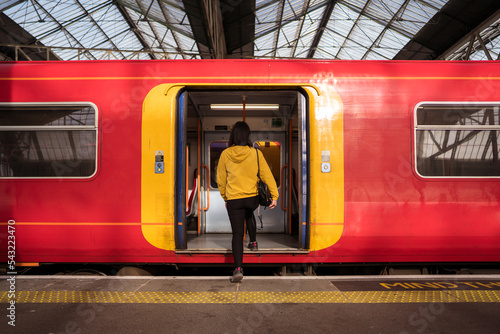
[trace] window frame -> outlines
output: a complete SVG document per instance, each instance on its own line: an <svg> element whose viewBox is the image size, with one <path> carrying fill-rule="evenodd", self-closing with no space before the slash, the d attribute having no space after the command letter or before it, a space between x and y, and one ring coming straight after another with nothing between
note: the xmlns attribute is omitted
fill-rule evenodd
<svg viewBox="0 0 500 334"><path fill-rule="evenodd" d="M493 106L497 105L500 109L500 101L475 102L467 101L423 101L416 104L413 110L413 114L411 118L412 122L411 126L412 130L413 144L412 143L413 167L414 173L420 178L428 180L436 179L445 180L468 179L500 179L500 175L496 176L460 176L456 175L450 176L443 175L431 176L422 175L418 169L418 149L417 132L424 130L440 130L444 131L448 130L452 131L461 130L469 131L474 130L485 131L489 131L493 130L500 131L500 125L451 125L418 125L418 109L423 106L428 105L459 106L475 106L479 107L486 106Z"/></svg>
<svg viewBox="0 0 500 334"><path fill-rule="evenodd" d="M0 125L0 131L70 131L72 130L77 131L81 130L86 131L95 131L95 157L94 172L88 176L27 176L0 176L0 180L62 180L88 180L93 178L98 174L99 159L99 149L100 145L99 134L99 109L95 103L88 101L69 101L67 102L0 102L0 106L5 107L26 107L35 106L44 107L51 106L58 107L65 106L76 107L74 106L90 107L94 109L94 125L70 125L66 126L62 125L56 126L53 125L49 126L30 126L26 125L6 126Z"/></svg>

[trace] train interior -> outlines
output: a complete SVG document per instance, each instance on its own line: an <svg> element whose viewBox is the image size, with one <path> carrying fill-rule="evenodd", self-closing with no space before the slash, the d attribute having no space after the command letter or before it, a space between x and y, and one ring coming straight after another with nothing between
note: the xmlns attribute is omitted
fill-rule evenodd
<svg viewBox="0 0 500 334"><path fill-rule="evenodd" d="M261 150L275 178L280 194L277 207L273 209L258 207L254 214L257 225L257 239L259 246L259 252L300 252L306 248L306 228L300 228L303 219L299 219L307 210L306 203L300 199L305 198L307 190L300 185L307 175L307 167L306 122L306 98L299 88L249 89L223 87L219 89L187 89L179 97L178 108L184 120L178 123L178 130L184 144L182 175L178 175L178 180L182 179L185 186L179 201L184 204L185 215L183 221L183 238L177 238L177 247L180 252L214 252L226 253L231 251L231 228L224 201L219 192L216 179L218 160L222 152L227 146L232 125L238 121L243 120L249 124L251 131L251 139L255 147ZM250 239L246 233L245 245Z"/></svg>

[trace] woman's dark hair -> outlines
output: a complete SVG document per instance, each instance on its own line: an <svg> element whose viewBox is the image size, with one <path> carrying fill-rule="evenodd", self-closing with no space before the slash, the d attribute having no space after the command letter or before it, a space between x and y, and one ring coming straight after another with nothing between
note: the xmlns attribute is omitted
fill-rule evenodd
<svg viewBox="0 0 500 334"><path fill-rule="evenodd" d="M250 129L246 122L240 121L236 123L235 123L231 131L231 133L229 139L228 146L230 147L234 145L240 146L244 146L246 145L250 147L254 146L253 145L250 139Z"/></svg>

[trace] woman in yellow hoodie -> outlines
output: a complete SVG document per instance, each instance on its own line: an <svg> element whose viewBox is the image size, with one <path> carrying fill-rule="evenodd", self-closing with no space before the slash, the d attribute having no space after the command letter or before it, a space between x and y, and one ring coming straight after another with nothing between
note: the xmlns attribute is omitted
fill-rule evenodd
<svg viewBox="0 0 500 334"><path fill-rule="evenodd" d="M252 250L257 250L255 218L253 212L259 206L257 184L258 179L257 174L259 165L261 179L267 184L270 189L273 201L269 208L273 209L277 204L279 193L273 175L261 151L253 148L253 144L250 140L250 129L246 122L237 122L233 127L229 139L228 148L223 151L218 162L217 173L217 182L220 193L225 202L233 233L232 240L233 257L236 267L233 272L231 282L238 282L242 280L243 276L242 264L243 258L243 242L245 219L250 239L248 247ZM260 157L257 162L257 153Z"/></svg>

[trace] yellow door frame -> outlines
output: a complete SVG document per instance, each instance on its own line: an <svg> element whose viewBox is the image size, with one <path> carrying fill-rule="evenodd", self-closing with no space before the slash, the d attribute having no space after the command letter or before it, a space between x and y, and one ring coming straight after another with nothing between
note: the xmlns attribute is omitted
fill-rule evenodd
<svg viewBox="0 0 500 334"><path fill-rule="evenodd" d="M174 251L176 247L175 239L176 235L175 228L177 224L175 213L176 186L175 182L176 154L176 129L177 101L179 93L186 88L195 88L214 89L232 87L240 89L257 89L302 88L308 97L309 127L309 178L310 186L308 192L309 221L300 221L301 226L309 226L309 250L320 250L333 245L341 238L344 225L344 171L343 120L342 101L331 85L295 84L189 84L162 84L155 87L147 94L143 104L142 122L141 183L141 225L143 235L150 244L161 249ZM163 172L156 172L157 152L163 152ZM325 164L329 164L329 172L325 172Z"/></svg>

